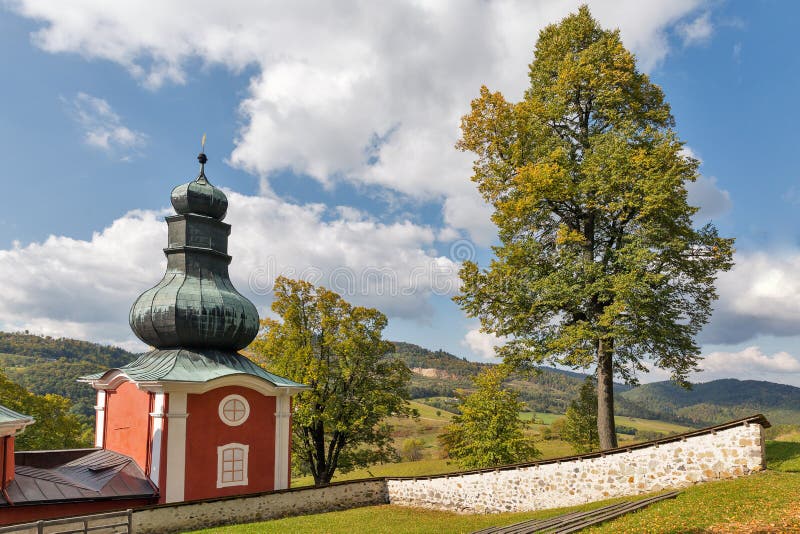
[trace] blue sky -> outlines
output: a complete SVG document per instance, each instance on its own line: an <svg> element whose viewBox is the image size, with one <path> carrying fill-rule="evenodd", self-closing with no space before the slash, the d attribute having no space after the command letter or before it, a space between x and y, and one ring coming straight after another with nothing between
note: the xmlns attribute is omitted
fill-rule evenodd
<svg viewBox="0 0 800 534"><path fill-rule="evenodd" d="M355 3L248 3L176 2L153 4L83 0L66 6L60 3L17 0L0 3L0 54L4 201L0 217L0 327L83 338L140 348L127 325L127 310L139 292L157 282L163 270L164 222L170 188L195 176L200 137L208 133L209 177L229 192L234 281L266 314L270 302L269 283L276 273L301 274L341 290L353 301L380 308L391 318L387 336L477 359L489 359L494 341L451 302L462 253L485 265L495 233L470 180L470 156L453 150L459 120L482 83L516 101L521 95L538 30L576 9L578 2ZM729 376L766 379L800 385L800 175L797 95L800 91L800 61L794 32L800 9L795 2L637 1L588 3L604 27L618 27L644 70L663 87L688 150L702 161L702 179L690 189L690 198L703 208L697 222L713 220L723 235L737 238L736 269L720 277L718 310L701 336L706 369L696 380ZM664 379L656 371L642 380Z"/></svg>

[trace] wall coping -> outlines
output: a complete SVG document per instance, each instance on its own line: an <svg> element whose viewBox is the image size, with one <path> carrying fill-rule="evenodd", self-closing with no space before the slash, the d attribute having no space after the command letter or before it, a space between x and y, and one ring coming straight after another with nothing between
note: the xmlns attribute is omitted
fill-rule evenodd
<svg viewBox="0 0 800 534"><path fill-rule="evenodd" d="M561 457L544 460L514 464L508 464L500 466L441 474L437 475L402 477L384 477L388 481L443 479L460 476L510 470L552 464L558 464L571 461L597 458L629 452L635 450L644 449L678 441L684 441L688 438L702 436L737 427L752 424L758 424L765 428L772 426L763 414L756 414L747 417L708 427L649 441L616 448L570 456Z"/></svg>

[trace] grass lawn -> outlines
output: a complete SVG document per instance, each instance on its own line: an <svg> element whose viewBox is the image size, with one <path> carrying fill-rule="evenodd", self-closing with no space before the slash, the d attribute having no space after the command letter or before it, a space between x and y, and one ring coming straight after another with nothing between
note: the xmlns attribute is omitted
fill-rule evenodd
<svg viewBox="0 0 800 534"><path fill-rule="evenodd" d="M557 510L533 512L475 515L468 515L387 505L358 508L345 511L294 517L256 523L201 530L196 533L213 534L300 533L318 534L327 533L423 534L438 533L466 533L491 526L509 524L535 518L546 518L561 513L578 510L589 510L610 503L620 501L616 500Z"/></svg>
<svg viewBox="0 0 800 534"><path fill-rule="evenodd" d="M780 471L800 473L800 439L792 442L786 441L770 441L766 443L767 461L767 468ZM796 497L800 500L800 494Z"/></svg>

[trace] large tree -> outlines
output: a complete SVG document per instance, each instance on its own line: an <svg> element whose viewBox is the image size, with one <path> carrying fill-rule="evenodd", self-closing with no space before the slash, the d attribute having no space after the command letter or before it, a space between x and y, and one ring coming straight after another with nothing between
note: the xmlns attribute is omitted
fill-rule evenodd
<svg viewBox="0 0 800 534"><path fill-rule="evenodd" d="M499 365L486 368L473 378L476 388L472 393L459 392L460 404L460 414L453 416L451 423L446 426L439 439L449 457L456 459L463 468L481 468L528 461L540 455L532 440L524 432L530 423L520 419L520 413L526 405L519 398L519 393L503 386L503 382L508 376L508 370L505 366Z"/></svg>
<svg viewBox="0 0 800 534"><path fill-rule="evenodd" d="M661 90L636 68L634 56L623 46L618 31L603 30L584 5L578 12L541 31L529 72L530 84L522 101L514 104L483 86L464 119L458 148L476 153L473 178L485 200L492 205L501 243L487 270L465 261L461 273L463 288L457 300L470 315L480 318L483 330L510 339L498 352L509 362L525 368L547 361L577 368L596 368L598 403L598 430L602 448L616 447L613 407L613 376L635 383L637 372L646 372L645 359L670 372L673 379L683 384L696 366L700 350L693 339L708 319L716 294L714 284L717 271L730 269L733 240L720 238L711 223L696 229L691 219L698 209L688 204L685 184L698 178L698 161L687 156L673 128L675 123Z"/></svg>
<svg viewBox="0 0 800 534"><path fill-rule="evenodd" d="M388 323L385 315L375 309L353 306L336 293L303 281L279 277L276 281L272 309L281 320L267 318L262 321L263 330L251 347L256 361L272 372L310 386L308 390L297 395L294 400L292 447L296 457L309 468L317 485L328 484L337 469L345 471L396 458L391 437L391 427L386 420L390 415L411 415L407 388L411 373L403 362L385 356L393 350L393 344L382 339L382 332Z"/></svg>

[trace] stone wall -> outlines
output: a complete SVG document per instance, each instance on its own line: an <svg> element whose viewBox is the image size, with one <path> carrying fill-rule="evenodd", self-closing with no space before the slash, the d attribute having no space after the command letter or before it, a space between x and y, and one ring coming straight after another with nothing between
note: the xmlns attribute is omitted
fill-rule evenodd
<svg viewBox="0 0 800 534"><path fill-rule="evenodd" d="M554 460L519 466L434 477L403 479L386 479L390 504L472 513L529 511L576 505L599 500L683 487L700 482L742 476L765 468L762 424L743 421L732 427L700 431L679 437L612 451L581 456L565 461Z"/></svg>
<svg viewBox="0 0 800 534"><path fill-rule="evenodd" d="M250 496L225 498L168 505L160 505L133 511L133 532L137 534L180 532L220 525L253 522L293 515L318 513L388 503L385 479L369 479L357 481L338 483L320 488L301 488L257 494Z"/></svg>

